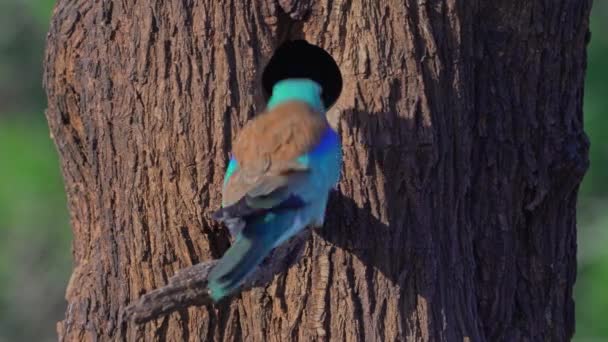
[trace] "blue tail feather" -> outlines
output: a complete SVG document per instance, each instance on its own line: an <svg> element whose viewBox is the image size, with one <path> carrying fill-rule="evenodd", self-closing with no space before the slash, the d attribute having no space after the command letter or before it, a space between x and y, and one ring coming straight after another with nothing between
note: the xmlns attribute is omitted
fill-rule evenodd
<svg viewBox="0 0 608 342"><path fill-rule="evenodd" d="M264 259L272 250L275 244L288 229L291 228L294 216L294 212L285 212L278 215L272 213L268 213L252 221L248 222L246 227L239 233L234 243L226 252L215 267L211 271L208 278L208 288L210 293L210 297L216 302L229 295L239 288L245 279Z"/></svg>
<svg viewBox="0 0 608 342"><path fill-rule="evenodd" d="M251 239L240 235L237 239L210 273L208 283L211 298L216 302L235 291L240 286L242 282L263 260L272 249L272 245L259 239Z"/></svg>

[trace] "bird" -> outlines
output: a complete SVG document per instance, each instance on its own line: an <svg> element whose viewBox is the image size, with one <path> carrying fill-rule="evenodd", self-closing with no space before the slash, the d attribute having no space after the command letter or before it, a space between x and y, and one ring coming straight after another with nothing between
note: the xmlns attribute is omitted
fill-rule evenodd
<svg viewBox="0 0 608 342"><path fill-rule="evenodd" d="M330 126L326 117L326 107L334 102L339 93L324 97L323 80L308 78L291 73L273 80L271 93L264 111L248 122L237 135L227 167L222 188L222 207L213 213L213 218L227 225L234 241L210 272L207 287L211 298L215 303L234 293L272 250L307 228L323 226L329 194L339 184L342 161L341 141L338 133Z"/></svg>

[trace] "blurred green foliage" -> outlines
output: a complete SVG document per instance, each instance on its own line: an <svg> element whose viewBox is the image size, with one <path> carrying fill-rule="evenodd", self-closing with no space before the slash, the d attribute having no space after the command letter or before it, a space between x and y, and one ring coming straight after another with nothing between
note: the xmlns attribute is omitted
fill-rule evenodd
<svg viewBox="0 0 608 342"><path fill-rule="evenodd" d="M0 341L52 341L56 340L55 323L62 319L65 308L64 293L71 267L70 231L65 197L56 152L50 137L44 116L45 101L41 84L42 60L45 35L54 0L1 0L0 5ZM608 293L605 289L608 282L608 221L608 131L608 36L601 35L608 32L608 2L595 1L592 18L592 39L590 45L584 104L586 130L591 140L591 167L581 188L579 211L579 270L575 293L577 316L576 341L608 341Z"/></svg>
<svg viewBox="0 0 608 342"><path fill-rule="evenodd" d="M64 295L71 268L71 239L65 195L56 153L44 116L45 99L41 81L43 51L47 28L54 1L50 0L1 0L0 5L0 341L56 341L55 323L61 319L65 309Z"/></svg>
<svg viewBox="0 0 608 342"><path fill-rule="evenodd" d="M586 77L584 106L585 128L591 142L590 156L591 164L582 184L579 196L579 207L578 220L579 224L578 245L578 272L575 290L576 320L576 328L575 341L583 342L600 341L608 341L608 292L606 288L608 284L608 207L608 37L608 1L594 1L591 20L591 40L588 50L588 69Z"/></svg>
<svg viewBox="0 0 608 342"><path fill-rule="evenodd" d="M1 0L0 5L0 113L4 115L8 113L20 114L31 113L39 113L44 107L44 94L41 84L42 62L45 33L51 13L49 8L55 2L50 0Z"/></svg>
<svg viewBox="0 0 608 342"><path fill-rule="evenodd" d="M55 150L49 138L48 129L43 121L30 115L31 120L25 121L25 117L13 118L2 118L0 126L0 166L0 179L3 183L0 187L0 341L28 341L55 340L54 331L55 322L60 318L65 308L64 293L70 269L70 233L67 217L66 203Z"/></svg>
<svg viewBox="0 0 608 342"><path fill-rule="evenodd" d="M584 105L585 128L592 142L590 154L592 163L591 167L585 177L582 187L583 196L604 197L608 194L608 184L606 177L608 173L608 120L607 116L608 104L608 27L608 2L602 1L595 1L591 21L591 40L588 50L588 71L586 75L586 81Z"/></svg>

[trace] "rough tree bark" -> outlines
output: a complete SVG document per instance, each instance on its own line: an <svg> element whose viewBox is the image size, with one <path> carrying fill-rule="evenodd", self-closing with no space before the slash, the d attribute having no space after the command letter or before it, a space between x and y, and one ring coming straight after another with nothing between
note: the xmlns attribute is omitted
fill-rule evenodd
<svg viewBox="0 0 608 342"><path fill-rule="evenodd" d="M588 143L582 128L582 103L590 0L416 1L306 0L190 1L58 0L51 23L45 61L45 85L48 97L48 121L61 159L73 230L74 271L66 292L66 318L57 325L60 340L217 340L276 341L320 339L338 341L566 341L574 330L572 289L576 272L576 194L587 165ZM266 286L255 288L217 306L191 307L142 325L120 319L127 305L153 289L162 286L181 268L220 256L229 244L227 231L210 220L210 211L220 205L220 188L232 137L264 104L259 79L263 67L281 41L301 37L328 50L336 59L344 75L344 92L330 114L343 139L345 161L339 191L331 200L326 225L309 239L301 260Z"/></svg>

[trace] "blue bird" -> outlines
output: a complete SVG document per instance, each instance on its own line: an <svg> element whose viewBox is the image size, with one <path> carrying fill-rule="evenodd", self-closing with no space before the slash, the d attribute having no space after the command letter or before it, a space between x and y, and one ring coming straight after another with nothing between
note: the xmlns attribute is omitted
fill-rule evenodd
<svg viewBox="0 0 608 342"><path fill-rule="evenodd" d="M224 179L222 194L222 208L215 212L213 218L227 225L234 239L233 243L209 274L208 287L210 297L216 302L236 291L245 279L263 260L272 250L307 227L319 227L323 225L326 207L330 190L336 186L339 180L342 161L341 147L339 136L330 126L326 118L321 85L312 79L302 78L286 78L275 83L265 111L247 124L238 135L233 145L233 150Z"/></svg>

